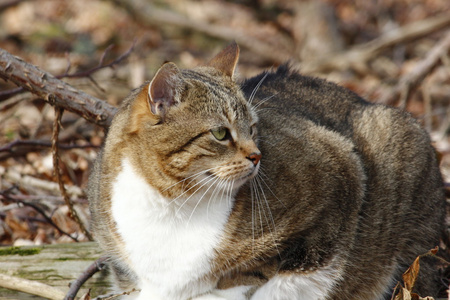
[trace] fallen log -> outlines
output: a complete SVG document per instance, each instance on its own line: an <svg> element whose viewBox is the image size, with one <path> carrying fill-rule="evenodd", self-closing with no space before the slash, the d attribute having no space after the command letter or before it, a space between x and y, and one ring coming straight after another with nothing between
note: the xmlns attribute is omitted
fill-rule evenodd
<svg viewBox="0 0 450 300"><path fill-rule="evenodd" d="M88 242L86 243L79 243L61 244L26 247L0 247L0 299L18 299L22 300L35 299L48 299L42 293L42 288L37 288L20 292L10 289L12 288L10 276L43 284L52 287L53 292L59 292L65 295L69 290L70 283L75 281L86 269L90 265L101 256L101 252L98 246L95 242ZM107 290L111 285L105 269L104 271L97 273L85 283L78 294L79 297L91 289L91 295L99 295L107 293ZM32 296L31 294L39 296Z"/></svg>

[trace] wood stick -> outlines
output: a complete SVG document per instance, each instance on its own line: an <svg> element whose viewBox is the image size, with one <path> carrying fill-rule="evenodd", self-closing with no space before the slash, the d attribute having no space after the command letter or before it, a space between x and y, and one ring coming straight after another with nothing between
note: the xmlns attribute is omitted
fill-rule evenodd
<svg viewBox="0 0 450 300"><path fill-rule="evenodd" d="M161 24L177 26L183 28L187 28L213 37L222 39L229 42L235 40L241 46L249 49L260 56L274 62L281 63L285 61L291 57L290 53L274 45L264 42L245 33L241 30L222 25L210 24L205 23L166 9L159 8L153 5L149 1L139 0L132 1L124 0L110 0L115 4L124 8L136 19L143 25L154 25L161 26Z"/></svg>
<svg viewBox="0 0 450 300"><path fill-rule="evenodd" d="M99 64L95 67L88 70L74 73L68 73L70 69L71 65L69 58L68 59L68 64L67 69L65 73L60 75L56 75L55 78L59 79L68 78L80 78L85 77L92 81L94 85L95 85L102 90L92 76L96 72L105 68L113 68L115 65L120 63L126 59L130 55L134 48L135 41L130 48L124 53L109 63L105 63L104 59L106 55L112 47L114 45L110 45L103 53L100 60ZM0 101L7 99L13 96L21 93L25 91L23 87L19 87L13 89L4 91L0 91Z"/></svg>
<svg viewBox="0 0 450 300"><path fill-rule="evenodd" d="M431 33L450 26L450 14L444 12L444 14L434 17L414 22L388 32L373 40L365 44L355 46L352 48L341 53L331 54L326 57L321 57L314 61L310 62L304 62L294 65L300 69L305 74L311 73L326 72L332 70L343 70L354 67L357 68L386 49L395 45L403 43L429 35Z"/></svg>
<svg viewBox="0 0 450 300"><path fill-rule="evenodd" d="M105 266L108 258L105 256L103 256L91 264L75 281L71 283L70 288L66 295L65 294L64 300L74 300L79 290L83 284L97 272L102 270Z"/></svg>
<svg viewBox="0 0 450 300"><path fill-rule="evenodd" d="M27 175L22 175L19 173L12 170L2 170L0 167L0 178L5 179L14 183L21 187L29 190L31 188L40 189L51 193L55 195L59 194L59 187L57 183L50 181L44 180ZM84 194L82 189L77 186L66 186L67 192L73 197L81 198Z"/></svg>
<svg viewBox="0 0 450 300"><path fill-rule="evenodd" d="M52 75L31 64L26 62L2 49L0 49L0 77L6 80L10 80L18 86L22 87L48 102L52 105L56 105L75 113L96 124L105 127L109 125L117 109L106 102L85 93L56 78Z"/></svg>
<svg viewBox="0 0 450 300"><path fill-rule="evenodd" d="M55 176L57 180L60 190L65 202L68 207L70 212L70 216L78 225L83 233L90 241L94 240L92 236L85 225L79 217L77 212L74 208L73 202L71 200L67 192L63 182L61 173L59 165L60 160L59 159L58 139L59 135L60 123L63 112L63 108L55 107L55 118L53 126L52 146L52 150L54 170Z"/></svg>
<svg viewBox="0 0 450 300"><path fill-rule="evenodd" d="M4 198L5 199L16 202L17 204L20 203L25 206L31 207L32 208L44 217L43 221L51 225L52 226L62 234L67 236L76 242L78 242L78 238L74 237L60 228L55 222L53 222L52 218L46 214L46 212L39 206L33 203L21 200L18 200L12 197L7 193L0 191L0 199Z"/></svg>
<svg viewBox="0 0 450 300"><path fill-rule="evenodd" d="M132 290L124 292L117 294L112 294L99 296L93 299L96 300L109 300L116 299L122 296L129 295L133 293L139 292L142 290L136 289L132 289Z"/></svg>
<svg viewBox="0 0 450 300"><path fill-rule="evenodd" d="M4 288L18 291L33 295L39 296L45 298L55 300L62 300L65 296L64 292L58 289L45 284L39 282L6 275L4 274L0 274L0 287Z"/></svg>
<svg viewBox="0 0 450 300"><path fill-rule="evenodd" d="M417 87L424 78L433 71L434 68L439 64L441 57L447 54L450 49L450 30L448 30L443 38L430 50L425 58L419 63L415 67L412 71L401 77L397 85L392 92L378 102L393 105L399 101L399 106L404 109L405 107L409 96L413 88Z"/></svg>

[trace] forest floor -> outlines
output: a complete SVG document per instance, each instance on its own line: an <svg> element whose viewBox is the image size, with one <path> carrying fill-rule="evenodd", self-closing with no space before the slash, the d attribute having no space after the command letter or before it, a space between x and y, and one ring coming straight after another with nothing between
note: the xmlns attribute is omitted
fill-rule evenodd
<svg viewBox="0 0 450 300"><path fill-rule="evenodd" d="M428 132L437 151L448 197L450 189L450 0L404 1L379 0L375 1L326 0L322 1L254 0L245 1L193 0L146 1L104 0L57 1L43 0L5 0L0 3L0 48L61 78L76 88L116 106L131 90L150 78L164 61L172 61L184 69L203 64L233 39L241 46L239 76L242 80L288 61L304 74L326 78L353 90L371 102L403 107L417 118ZM56 178L51 145L56 111L49 103L29 93L18 90L13 83L0 80L0 245L35 245L84 241L88 239L73 219L63 197ZM59 138L59 172L82 223L88 224L89 216L85 192L89 171L105 135L104 129L87 121L75 113L65 112L62 117Z"/></svg>

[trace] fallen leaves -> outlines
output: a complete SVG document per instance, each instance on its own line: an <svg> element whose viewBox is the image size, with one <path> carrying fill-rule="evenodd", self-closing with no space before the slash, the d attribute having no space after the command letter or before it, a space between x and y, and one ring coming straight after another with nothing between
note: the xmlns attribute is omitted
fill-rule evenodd
<svg viewBox="0 0 450 300"><path fill-rule="evenodd" d="M426 253L417 257L408 269L403 273L402 277L404 285L403 287L399 282L394 290L400 289L398 292L392 300L434 300L434 298L428 296L424 298L413 292L412 292L420 271L420 259L425 256L435 256L438 250L437 246L436 248L432 249Z"/></svg>

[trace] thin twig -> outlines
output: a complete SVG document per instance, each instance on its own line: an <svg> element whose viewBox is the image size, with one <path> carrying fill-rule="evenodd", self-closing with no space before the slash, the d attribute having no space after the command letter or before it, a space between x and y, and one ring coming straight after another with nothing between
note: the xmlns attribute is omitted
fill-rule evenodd
<svg viewBox="0 0 450 300"><path fill-rule="evenodd" d="M293 64L297 67L304 73L308 74L312 73L325 72L332 70L345 70L353 67L357 68L365 64L369 60L377 56L382 51L390 47L429 35L429 34L450 26L450 14L444 12L443 14L426 19L410 23L401 27L388 32L369 42L361 45L357 45L352 48L340 53L331 54L326 57L321 57L313 61L302 62L299 64Z"/></svg>
<svg viewBox="0 0 450 300"><path fill-rule="evenodd" d="M136 292L140 292L142 290L138 289L134 289L134 287L132 290L128 291L118 294L112 294L103 296L99 296L93 299L94 300L110 300L124 296L129 295Z"/></svg>
<svg viewBox="0 0 450 300"><path fill-rule="evenodd" d="M67 55L68 61L68 65L65 72L61 75L57 75L54 77L58 79L69 78L80 78L87 77L98 87L102 90L95 81L92 77L93 74L102 69L107 68L114 68L118 64L125 60L131 53L134 49L136 43L136 39L130 48L125 52L115 59L109 63L105 64L104 61L107 53L109 52L113 45L108 46L103 53L100 59L99 64L95 67L87 70L69 74L69 71L71 67L71 63L69 58ZM8 99L13 96L21 93L27 91L22 87L16 88L4 91L0 91L0 101Z"/></svg>
<svg viewBox="0 0 450 300"><path fill-rule="evenodd" d="M14 194L8 194L8 197L12 198L15 201L19 201L36 202L40 202L43 200L49 201L53 203L60 204L65 204L64 199L62 196L40 195L34 195ZM72 199L73 202L80 204L88 204L88 203L87 199L83 198L79 198L75 199Z"/></svg>
<svg viewBox="0 0 450 300"><path fill-rule="evenodd" d="M379 99L381 103L394 105L398 100L400 108L405 108L408 98L411 93L428 74L430 74L439 63L443 55L447 54L450 48L450 29L443 38L430 50L425 58L421 62L416 65L414 69L403 76L399 81L393 92L383 99Z"/></svg>
<svg viewBox="0 0 450 300"><path fill-rule="evenodd" d="M167 9L161 8L154 5L149 1L141 0L130 1L126 0L110 0L115 4L125 9L144 26L149 26L157 24L158 26L165 25L171 25L193 30L210 36L228 41L234 40L241 46L249 49L261 57L280 63L285 61L290 57L289 53L280 47L280 45L274 45L267 43L261 39L255 38L246 33L242 30L228 26L208 23L203 22L197 19L191 18Z"/></svg>
<svg viewBox="0 0 450 300"><path fill-rule="evenodd" d="M90 241L93 241L93 238L79 217L67 192L63 183L61 174L59 166L58 141L60 125L60 121L63 113L63 109L55 106L55 114L56 114L54 123L53 127L52 142L52 146L53 162L55 170L55 176L60 188L61 193L64 198L65 202L69 209L71 218L79 225L80 229Z"/></svg>
<svg viewBox="0 0 450 300"><path fill-rule="evenodd" d="M108 127L117 109L106 102L81 91L62 81L45 71L14 56L0 48L0 78L11 81L29 91L48 102L52 105L61 107L79 115L91 122L104 127Z"/></svg>
<svg viewBox="0 0 450 300"><path fill-rule="evenodd" d="M114 66L120 63L127 58L131 54L134 49L136 43L136 39L130 48L125 52L115 59L109 63L105 64L104 61L107 54L113 46L113 45L108 46L103 53L99 61L99 64L95 67L85 71L81 71L73 74L65 74L56 76L56 78L60 79L65 78L79 78L91 76L91 75L100 70L106 68L114 68Z"/></svg>
<svg viewBox="0 0 450 300"><path fill-rule="evenodd" d="M78 242L77 238L76 238L72 236L68 233L61 229L58 225L54 223L52 219L48 216L47 215L44 210L39 207L38 205L21 200L15 198L10 196L7 192L1 191L0 190L0 195L5 199L16 203L20 203L25 206L27 206L32 208L44 217L45 221L55 228L60 233L69 237L76 242Z"/></svg>
<svg viewBox="0 0 450 300"><path fill-rule="evenodd" d="M0 13L7 9L18 5L22 3L22 2L31 1L29 0L6 0L5 2L4 0L2 4L0 4Z"/></svg>
<svg viewBox="0 0 450 300"><path fill-rule="evenodd" d="M16 88L15 88L3 91L0 91L0 101L10 99L8 98L12 98L11 97L21 93L21 92L25 91L22 87L18 87Z"/></svg>
<svg viewBox="0 0 450 300"><path fill-rule="evenodd" d="M31 176L27 175L23 175L11 169L9 169L4 171L0 170L1 179L10 181L27 190L39 189L56 195L60 193L59 186L58 184L54 182L41 179ZM71 197L82 197L84 194L80 187L74 185L72 186L67 186L66 190Z"/></svg>
<svg viewBox="0 0 450 300"><path fill-rule="evenodd" d="M41 297L48 299L55 300L61 300L64 296L64 292L58 289L48 285L39 282L11 276L3 274L0 274L0 286L7 289L14 290Z"/></svg>
<svg viewBox="0 0 450 300"><path fill-rule="evenodd" d="M70 288L65 297L64 296L64 300L74 300L79 290L84 283L96 273L100 271L105 267L107 259L109 259L105 256L103 256L90 265L75 281L70 284Z"/></svg>
<svg viewBox="0 0 450 300"><path fill-rule="evenodd" d="M21 140L17 139L1 147L0 148L0 152L8 152L12 153L16 151L17 150L16 148L20 146L29 146L37 148L48 148L52 147L52 143L50 141L38 140ZM67 150L72 149L97 148L99 147L91 144L81 145L58 144L58 148Z"/></svg>

